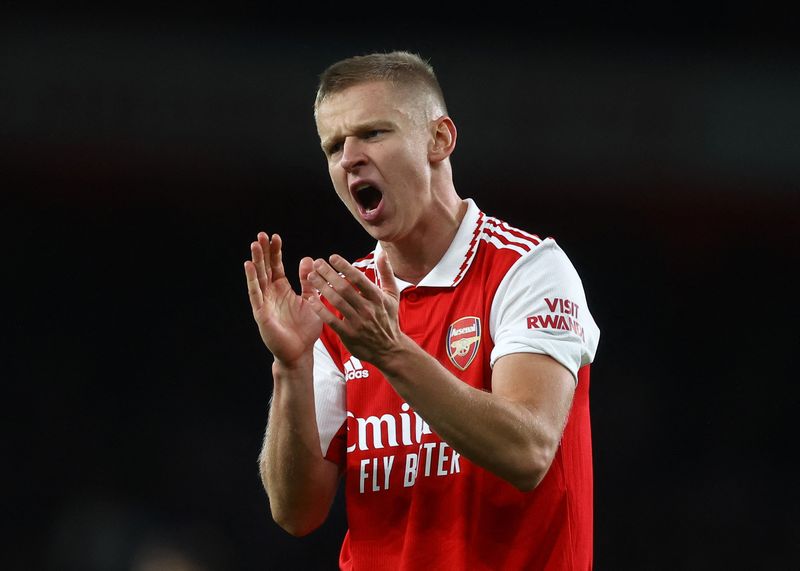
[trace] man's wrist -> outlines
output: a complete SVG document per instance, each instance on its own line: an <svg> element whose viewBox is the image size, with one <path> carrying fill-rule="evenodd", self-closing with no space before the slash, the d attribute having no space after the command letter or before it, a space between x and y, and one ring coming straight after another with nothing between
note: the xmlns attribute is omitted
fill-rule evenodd
<svg viewBox="0 0 800 571"><path fill-rule="evenodd" d="M388 352L382 355L379 363L374 363L378 368L387 378L396 376L401 374L408 369L409 360L417 350L424 352L411 338L402 333L399 342Z"/></svg>
<svg viewBox="0 0 800 571"><path fill-rule="evenodd" d="M311 371L313 368L313 352L310 351L294 361L285 361L275 358L272 366L273 376L290 375Z"/></svg>

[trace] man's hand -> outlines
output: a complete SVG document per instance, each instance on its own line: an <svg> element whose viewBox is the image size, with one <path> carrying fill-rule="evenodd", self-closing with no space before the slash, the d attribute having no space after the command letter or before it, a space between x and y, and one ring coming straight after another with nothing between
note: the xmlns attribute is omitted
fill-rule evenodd
<svg viewBox="0 0 800 571"><path fill-rule="evenodd" d="M313 262L313 270L308 275L308 281L343 315L341 320L316 297L309 298L311 306L320 318L335 331L353 355L377 366L397 348L404 334L400 330L398 319L399 293L386 253L382 253L376 261L381 287L376 286L361 272L339 255L330 256L330 264L320 259Z"/></svg>
<svg viewBox="0 0 800 571"><path fill-rule="evenodd" d="M313 261L309 258L302 258L299 267L300 280L302 291L300 296L295 293L286 277L282 261L281 240L279 234L273 234L271 241L266 233L260 231L255 242L251 243L251 259L244 263L248 292L253 314L263 341L276 360L290 366L298 362L301 358L309 356L321 332L322 322L308 301L317 299L317 293L306 277L312 270Z"/></svg>

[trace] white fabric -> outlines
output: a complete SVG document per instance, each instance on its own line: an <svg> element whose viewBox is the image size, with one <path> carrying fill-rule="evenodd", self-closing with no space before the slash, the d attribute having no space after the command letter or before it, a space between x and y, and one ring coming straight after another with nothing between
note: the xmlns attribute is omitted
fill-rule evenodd
<svg viewBox="0 0 800 571"><path fill-rule="evenodd" d="M490 316L489 331L495 345L490 358L491 367L503 355L522 352L547 354L565 366L577 380L578 369L593 360L599 339L599 330L588 308L582 283L573 265L559 246L553 239L547 238L523 256L511 267L502 281L493 300ZM563 330L552 326L556 320L565 325L577 322L577 326L569 330ZM570 304L577 304L577 314L566 309L558 300L569 300ZM582 329L583 337L578 334Z"/></svg>
<svg viewBox="0 0 800 571"><path fill-rule="evenodd" d="M432 270L419 282L418 287L448 287L456 285L455 281L458 276L462 265L469 253L468 263L472 261L475 251L469 252L480 211L473 199L467 197L467 211L452 242L440 260ZM412 285L412 284L395 277L400 292ZM373 260L377 259L378 255L383 250L379 241L375 247Z"/></svg>
<svg viewBox="0 0 800 571"><path fill-rule="evenodd" d="M345 378L343 372L339 370L322 341L318 339L315 344L313 353L314 357L313 376L316 419L319 433L322 455L326 455L331 442L346 419L345 406Z"/></svg>

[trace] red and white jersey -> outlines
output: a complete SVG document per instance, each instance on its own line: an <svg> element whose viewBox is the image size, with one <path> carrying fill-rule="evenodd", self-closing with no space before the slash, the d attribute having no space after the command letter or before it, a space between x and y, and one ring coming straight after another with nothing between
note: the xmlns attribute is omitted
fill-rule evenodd
<svg viewBox="0 0 800 571"><path fill-rule="evenodd" d="M351 355L333 331L326 326L315 347L314 382L317 421L323 455L344 468L348 529L340 555L340 569L377 570L586 570L592 567L593 537L593 485L589 398L589 371L600 333L589 311L580 278L568 258L552 238L542 239L486 215L468 198L468 210L453 241L438 265L416 286L400 281L399 323L403 331L461 381L481 390L492 391L492 365L505 354L523 352L549 354L572 372L578 385L560 447L544 480L527 494L463 457L433 433L423 419L401 399L376 367ZM375 257L380 250L381 246L354 265L376 282Z"/></svg>

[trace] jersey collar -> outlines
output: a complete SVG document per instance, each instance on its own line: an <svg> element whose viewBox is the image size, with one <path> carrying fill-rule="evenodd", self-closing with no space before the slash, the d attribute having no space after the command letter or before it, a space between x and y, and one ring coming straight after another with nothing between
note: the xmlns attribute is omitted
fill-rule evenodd
<svg viewBox="0 0 800 571"><path fill-rule="evenodd" d="M455 287L460 282L474 258L477 249L478 239L484 216L472 198L466 198L468 207L454 238L444 255L436 265L419 283L416 287ZM401 291L414 285L396 277L397 285ZM383 249L382 248L379 241L374 251L374 260Z"/></svg>

